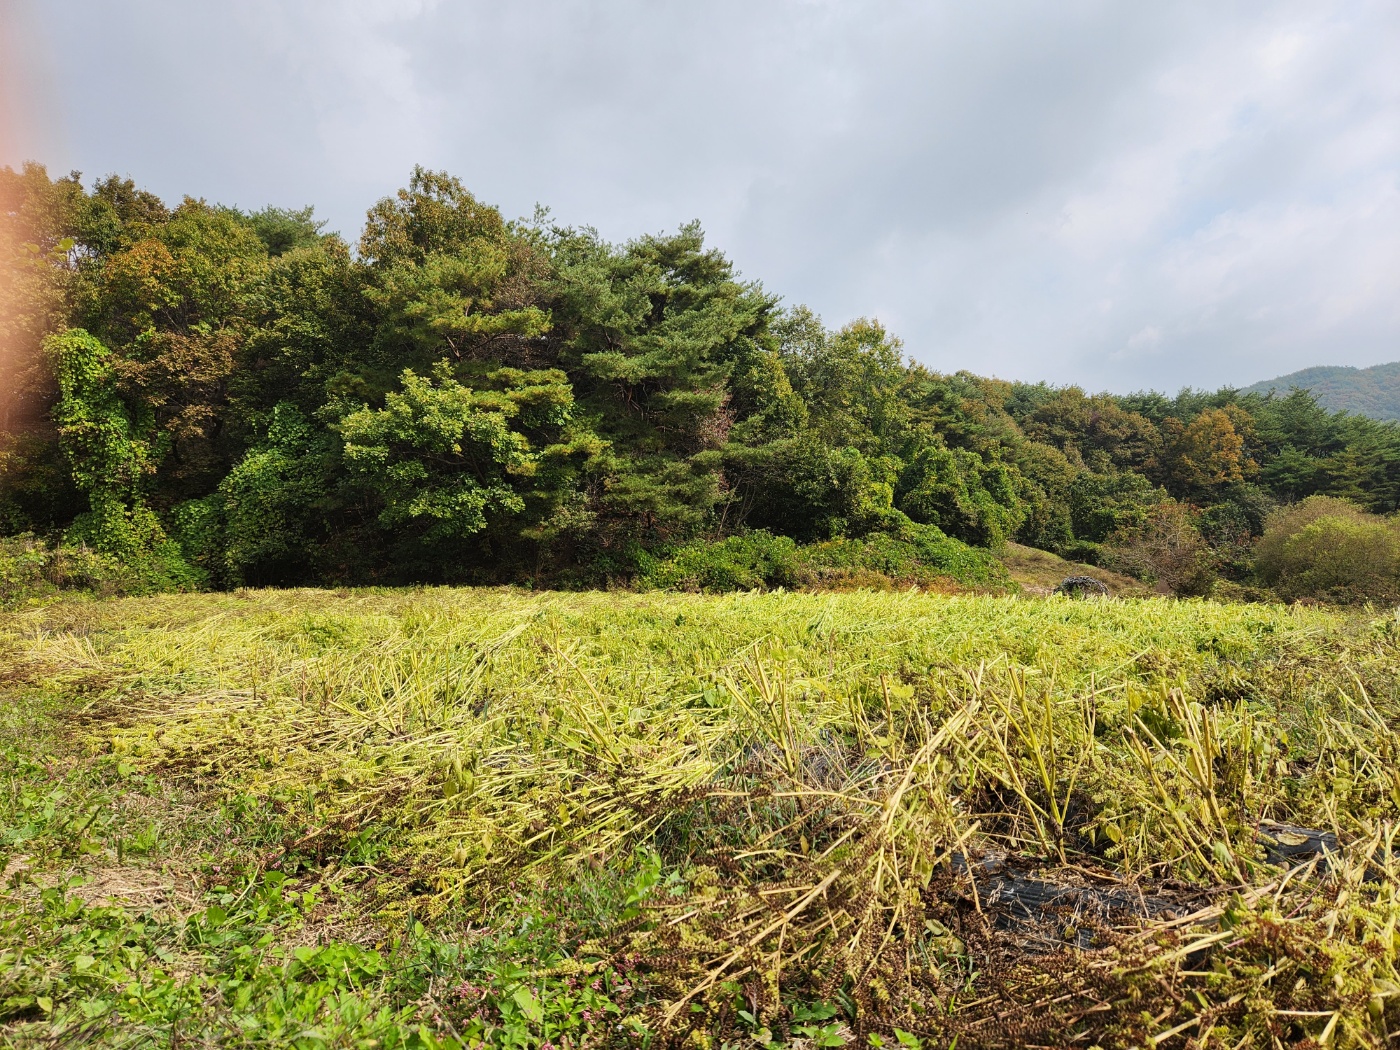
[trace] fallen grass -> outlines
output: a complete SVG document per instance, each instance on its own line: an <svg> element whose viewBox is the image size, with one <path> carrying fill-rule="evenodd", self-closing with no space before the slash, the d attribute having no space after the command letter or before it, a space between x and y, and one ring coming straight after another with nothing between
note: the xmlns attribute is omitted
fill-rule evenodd
<svg viewBox="0 0 1400 1050"><path fill-rule="evenodd" d="M74 771L113 770L206 813L249 806L275 828L210 858L211 822L190 817L206 911L271 895L300 905L232 921L272 952L243 979L263 1001L297 990L304 1046L362 1038L524 1045L652 1042L937 1045L1382 1046L1400 1026L1392 836L1400 793L1395 734L1400 625L1391 617L1155 600L1086 602L893 594L688 596L447 590L259 592L64 603L5 618L10 691L63 716ZM216 1042L230 1041L229 1000L217 951L174 987L204 979L200 1023ZM296 937L372 953L344 966L351 983L323 988L298 968ZM1341 854L1275 864L1278 824L1330 832ZM64 996L10 1007L12 1031L38 1033L63 1022ZM82 841L32 861L31 885L72 869ZM1077 905L1017 906L1018 886L1072 887ZM324 1024L344 994L383 1024ZM162 943L186 945L202 918L174 917ZM88 867L122 859L106 831ZM160 832L151 849L169 860L182 834ZM501 950L500 934L527 938Z"/></svg>

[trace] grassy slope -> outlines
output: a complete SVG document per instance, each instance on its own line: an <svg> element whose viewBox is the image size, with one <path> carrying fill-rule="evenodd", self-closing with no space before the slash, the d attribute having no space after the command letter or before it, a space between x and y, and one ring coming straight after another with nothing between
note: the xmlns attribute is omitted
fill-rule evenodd
<svg viewBox="0 0 1400 1050"><path fill-rule="evenodd" d="M819 1044L923 1037L931 1045L1018 1046L1066 1038L1125 1045L1177 1029L1163 1047L1217 1030L1227 1046L1318 1036L1359 1046L1395 1027L1394 872L1358 891L1399 806L1395 624L1326 612L1162 601L1077 602L891 594L698 596L423 590L388 592L259 592L57 604L4 618L7 784L0 841L11 889L0 913L0 1024L14 1043L41 1045L53 1037L145 1045L182 1037L225 1045L588 1045L679 1038ZM1096 953L1055 945L1062 918L1033 955L957 873L954 855L1007 855L1015 870L1061 880L1129 881L1198 918L1141 934L1095 932ZM1313 866L1280 890L1256 840L1261 817L1336 830L1349 860L1326 877Z"/></svg>
<svg viewBox="0 0 1400 1050"><path fill-rule="evenodd" d="M1053 553L1014 543L1008 543L1000 557L1013 581L1029 595L1042 596L1050 594L1066 577L1077 575L1088 575L1106 584L1115 597L1146 597L1153 594L1152 589L1136 579L1100 567L1069 561Z"/></svg>

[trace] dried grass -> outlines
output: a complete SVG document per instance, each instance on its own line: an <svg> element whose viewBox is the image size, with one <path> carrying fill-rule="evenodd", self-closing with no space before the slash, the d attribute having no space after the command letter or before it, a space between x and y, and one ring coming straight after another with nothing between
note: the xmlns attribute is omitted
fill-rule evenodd
<svg viewBox="0 0 1400 1050"><path fill-rule="evenodd" d="M739 1007L782 1036L793 1000L842 999L854 1007L856 1036L907 1031L971 1045L1381 1045L1400 1027L1395 947L1397 874L1391 849L1400 797L1396 621L1307 610L1153 601L1084 603L898 594L698 596L570 595L441 590L410 592L288 592L118 601L79 633L43 610L9 618L10 635L65 688L96 682L93 734L130 760L171 777L301 798L327 842L369 825L397 828L387 906L488 914L513 882L569 879L610 859L652 849L686 880L592 946L654 990L654 1024L671 1034L727 1038L740 1031ZM1272 820L1335 833L1343 856L1285 872L1267 863L1259 827ZM997 894L1018 879L1115 889L1102 906L1047 907L1021 917ZM1005 873L994 877L976 858L1005 856ZM1153 906L1120 907L1125 892Z"/></svg>

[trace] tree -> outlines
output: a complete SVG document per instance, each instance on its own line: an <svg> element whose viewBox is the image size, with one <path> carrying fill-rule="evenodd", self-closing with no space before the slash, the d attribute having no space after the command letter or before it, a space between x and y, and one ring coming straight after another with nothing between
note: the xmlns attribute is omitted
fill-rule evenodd
<svg viewBox="0 0 1400 1050"><path fill-rule="evenodd" d="M204 493L216 486L234 458L225 440L229 386L240 347L249 335L269 268L265 246L237 213L188 199L162 222L132 221L124 223L118 249L101 260L87 282L82 313L86 327L113 350L112 363L125 399L143 405L167 439L159 448L171 460L158 477L158 493L164 506Z"/></svg>
<svg viewBox="0 0 1400 1050"><path fill-rule="evenodd" d="M270 256L275 258L295 249L317 247L327 235L323 232L326 222L314 219L314 209L311 205L301 209L286 209L269 206L245 216L246 221L264 244Z"/></svg>
<svg viewBox="0 0 1400 1050"><path fill-rule="evenodd" d="M1157 462L1157 471L1170 491L1180 495L1208 491L1245 480L1256 472L1257 466L1246 452L1245 434L1250 422L1247 414L1232 405L1224 409L1208 408L1201 412L1188 424L1184 425L1174 417L1168 417L1163 426L1163 447Z"/></svg>
<svg viewBox="0 0 1400 1050"><path fill-rule="evenodd" d="M319 517L330 495L334 452L295 405L285 402L274 407L267 435L234 465L213 494L178 505L173 515L179 540L188 557L223 584L313 581L318 567L314 543Z"/></svg>
<svg viewBox="0 0 1400 1050"><path fill-rule="evenodd" d="M933 444L921 449L907 464L899 479L897 506L914 521L937 526L946 534L975 545L996 548L1003 546L1024 520L1024 512L1018 496L1018 477L1015 470L993 455L986 460L972 452Z"/></svg>
<svg viewBox="0 0 1400 1050"><path fill-rule="evenodd" d="M1078 473L1071 484L1068 498L1072 528L1076 538L1100 544L1116 531L1137 529L1145 524L1154 510L1170 498L1142 475L1127 471L1100 473L1085 470Z"/></svg>
<svg viewBox="0 0 1400 1050"><path fill-rule="evenodd" d="M88 510L75 519L67 534L70 540L84 543L136 565L158 563L158 571L184 584L195 580L144 497L158 460L159 437L148 413L131 411L120 396L111 351L89 333L75 329L45 339L44 348L59 385L60 399L54 413L61 447L69 463L75 485L87 498Z"/></svg>
<svg viewBox="0 0 1400 1050"><path fill-rule="evenodd" d="M564 375L558 371L524 372L503 368L485 375L485 388L475 389L461 384L445 365L430 379L405 369L399 391L389 392L383 408L361 407L338 422L348 469L367 486L381 508L377 519L383 528L404 532L428 548L450 552L460 541L479 536L517 539L523 528L547 518L563 495L558 461L601 451L595 440L567 433L574 402Z"/></svg>
<svg viewBox="0 0 1400 1050"><path fill-rule="evenodd" d="M380 313L373 347L379 362L396 370L410 366L425 370L438 360L461 362L488 359L519 368L540 363L537 355L552 321L538 299L546 262L526 239L514 233L495 208L481 203L453 177L416 167L408 187L371 208L360 244L360 255L366 266L364 294Z"/></svg>
<svg viewBox="0 0 1400 1050"><path fill-rule="evenodd" d="M806 403L814 435L831 447L852 446L869 456L900 453L910 416L900 394L907 375L902 358L902 344L877 321L861 318L832 333L825 333L813 316L799 311L784 325L784 334L802 332L802 338L784 340L783 361L794 388Z"/></svg>
<svg viewBox="0 0 1400 1050"><path fill-rule="evenodd" d="M1043 396L1021 422L1027 437L1056 447L1083 460L1097 452L1116 468L1141 469L1156 455L1159 439L1157 430L1147 418L1136 412L1125 411L1110 395L1087 396L1077 387L1068 387Z"/></svg>
<svg viewBox="0 0 1400 1050"><path fill-rule="evenodd" d="M743 433L762 440L765 426L801 418L779 365L768 327L775 301L756 286L736 281L729 260L706 246L699 226L690 224L674 235L645 237L621 247L606 244L593 231L553 230L545 238L557 273L551 287L561 366L567 371L583 415L589 417L611 448L588 485L588 501L597 523L597 544L613 549L635 542L668 542L696 534L728 503L729 482L722 471L733 428L759 416ZM785 402L771 417L759 400L764 388Z"/></svg>
<svg viewBox="0 0 1400 1050"><path fill-rule="evenodd" d="M1142 523L1121 528L1109 537L1106 547L1107 561L1110 566L1149 582L1160 583L1175 594L1183 596L1201 596L1209 593L1215 581L1211 553L1196 525L1192 511L1188 506L1174 502L1164 502L1151 510Z"/></svg>
<svg viewBox="0 0 1400 1050"><path fill-rule="evenodd" d="M168 550L167 532L216 583L530 578L580 584L633 577L648 557L761 529L800 542L840 541L848 554L936 532L940 543L996 546L1013 539L1090 562L1112 557L1185 590L1201 587L1192 558L1241 580L1273 504L1319 494L1343 496L1378 514L1400 510L1400 427L1323 410L1307 392L1261 397L1228 389L1119 396L931 371L906 360L899 340L877 321L863 318L832 331L805 307L786 308L706 241L699 225L611 244L591 230L508 220L450 175L415 168L405 187L371 207L356 252L305 208L244 211L187 198L173 208L127 179L52 178L33 165L0 176L0 532L44 531L134 552Z"/></svg>

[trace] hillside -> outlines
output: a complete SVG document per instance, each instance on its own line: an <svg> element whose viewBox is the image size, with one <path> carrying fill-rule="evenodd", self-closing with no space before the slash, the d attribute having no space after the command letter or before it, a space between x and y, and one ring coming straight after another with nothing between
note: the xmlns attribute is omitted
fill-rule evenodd
<svg viewBox="0 0 1400 1050"><path fill-rule="evenodd" d="M1380 420L1400 420L1400 361L1363 368L1344 366L1316 366L1251 385L1243 390L1243 394L1277 392L1284 395L1295 386L1309 390L1323 407L1335 411L1346 411Z"/></svg>

